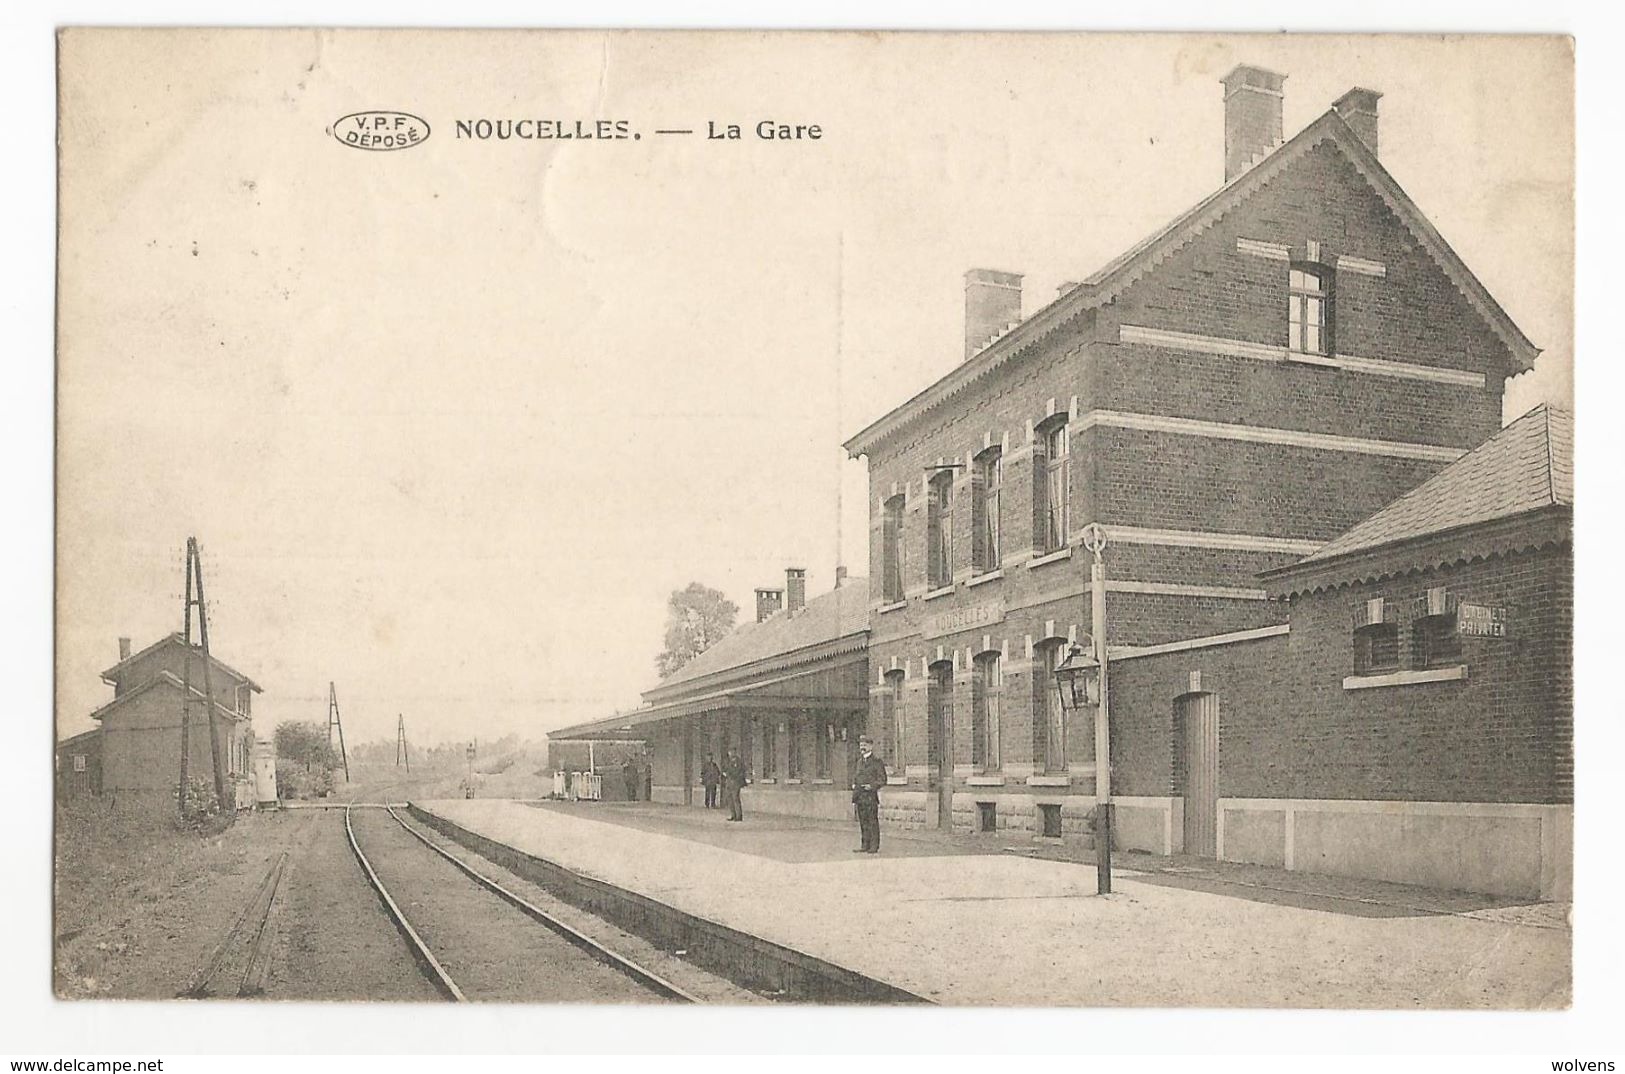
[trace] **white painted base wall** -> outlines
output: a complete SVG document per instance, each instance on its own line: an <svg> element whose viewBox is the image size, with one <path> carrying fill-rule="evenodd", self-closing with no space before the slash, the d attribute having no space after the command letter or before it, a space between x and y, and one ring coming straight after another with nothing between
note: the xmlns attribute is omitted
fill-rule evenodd
<svg viewBox="0 0 1625 1074"><path fill-rule="evenodd" d="M1219 804L1217 851L1220 859L1277 866L1285 869L1375 879L1508 897L1563 901L1572 899L1573 806L1514 803L1469 803L1221 798Z"/></svg>

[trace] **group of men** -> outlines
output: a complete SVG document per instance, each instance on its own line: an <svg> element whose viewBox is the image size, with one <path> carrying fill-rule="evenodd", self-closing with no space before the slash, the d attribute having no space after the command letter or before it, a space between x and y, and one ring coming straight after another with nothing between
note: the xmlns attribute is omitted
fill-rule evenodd
<svg viewBox="0 0 1625 1074"><path fill-rule="evenodd" d="M880 848L879 791L887 785L889 773L883 761L874 754L874 745L871 736L863 735L858 739L859 756L852 778L852 798L860 831L861 845L852 852L877 854ZM736 748L728 748L721 766L708 754L699 771L707 809L719 808L717 792L721 791L721 806L729 809L729 822L743 821L741 790L748 783L743 762Z"/></svg>

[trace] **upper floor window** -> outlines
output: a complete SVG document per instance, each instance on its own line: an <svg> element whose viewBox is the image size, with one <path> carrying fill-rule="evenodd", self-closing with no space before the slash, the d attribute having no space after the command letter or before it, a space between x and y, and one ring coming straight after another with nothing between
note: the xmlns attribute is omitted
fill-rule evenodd
<svg viewBox="0 0 1625 1074"><path fill-rule="evenodd" d="M986 573L998 569L1002 561L1001 544L1001 507L1003 476L1002 451L995 446L976 457L972 488L973 568L976 573Z"/></svg>
<svg viewBox="0 0 1625 1074"><path fill-rule="evenodd" d="M904 600L903 573L903 525L905 505L905 497L900 494L889 498L884 504L882 531L882 572L883 598L888 604Z"/></svg>
<svg viewBox="0 0 1625 1074"><path fill-rule="evenodd" d="M930 480L929 488L927 530L928 550L928 580L933 589L952 585L953 545L953 471L945 469L934 474Z"/></svg>
<svg viewBox="0 0 1625 1074"><path fill-rule="evenodd" d="M1319 265L1295 264L1289 270L1289 350L1296 353L1323 355L1331 353L1331 322L1330 318L1332 274Z"/></svg>
<svg viewBox="0 0 1625 1074"><path fill-rule="evenodd" d="M1068 427L1064 419L1039 429L1039 446L1042 453L1042 466L1035 466L1035 513L1037 525L1036 550L1041 554L1061 549L1066 545L1069 520L1069 436Z"/></svg>

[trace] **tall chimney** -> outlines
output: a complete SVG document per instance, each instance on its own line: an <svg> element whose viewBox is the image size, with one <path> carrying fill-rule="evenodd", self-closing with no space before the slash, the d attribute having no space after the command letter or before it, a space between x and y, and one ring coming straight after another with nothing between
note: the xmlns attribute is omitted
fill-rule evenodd
<svg viewBox="0 0 1625 1074"><path fill-rule="evenodd" d="M965 275L965 359L970 360L996 336L1021 319L1021 295L1022 275L987 269L971 269Z"/></svg>
<svg viewBox="0 0 1625 1074"><path fill-rule="evenodd" d="M119 661L122 662L128 659L131 654L131 637L118 637Z"/></svg>
<svg viewBox="0 0 1625 1074"><path fill-rule="evenodd" d="M1239 65L1223 78L1225 110L1225 181L1229 182L1247 169L1259 158L1283 142L1283 85L1285 76L1254 66Z"/></svg>
<svg viewBox="0 0 1625 1074"><path fill-rule="evenodd" d="M786 568L786 609L791 614L798 612L805 606L806 590L806 572L804 568Z"/></svg>
<svg viewBox="0 0 1625 1074"><path fill-rule="evenodd" d="M1333 108L1350 126L1374 156L1378 154L1378 101L1382 94L1376 91L1355 86L1333 103Z"/></svg>
<svg viewBox="0 0 1625 1074"><path fill-rule="evenodd" d="M756 621L760 623L775 614L781 609L783 602L783 590L764 588L757 588L755 592L756 600Z"/></svg>

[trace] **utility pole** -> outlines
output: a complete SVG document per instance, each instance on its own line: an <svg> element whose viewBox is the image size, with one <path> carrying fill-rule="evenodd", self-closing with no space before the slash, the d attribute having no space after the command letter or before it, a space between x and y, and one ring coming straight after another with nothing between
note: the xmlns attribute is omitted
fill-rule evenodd
<svg viewBox="0 0 1625 1074"><path fill-rule="evenodd" d="M410 773L410 763L403 715L398 713L398 725L396 763L396 767L401 767L404 762L407 773Z"/></svg>
<svg viewBox="0 0 1625 1074"><path fill-rule="evenodd" d="M1085 534L1085 548L1093 554L1091 577L1092 632L1098 671L1098 700L1095 723L1095 774L1097 805L1096 837L1097 885L1100 894L1111 892L1111 855L1114 821L1111 789L1108 691L1108 651L1106 629L1106 597L1105 568L1102 554L1106 545L1105 529L1094 523Z"/></svg>
<svg viewBox="0 0 1625 1074"><path fill-rule="evenodd" d="M189 537L187 543L185 623L183 637L185 646L181 732L181 808L183 812L189 769L189 723L191 686L190 677L192 649L191 640L192 611L196 610L203 665L205 713L210 735L210 749L214 788L221 811L235 811L235 800L227 798L212 683L210 651L201 559L195 537Z"/></svg>
<svg viewBox="0 0 1625 1074"><path fill-rule="evenodd" d="M350 775L348 765L341 720L336 694L336 688L334 683L330 681L330 691L328 717L328 744L330 749L336 727L337 734L345 775L346 782L350 782Z"/></svg>

